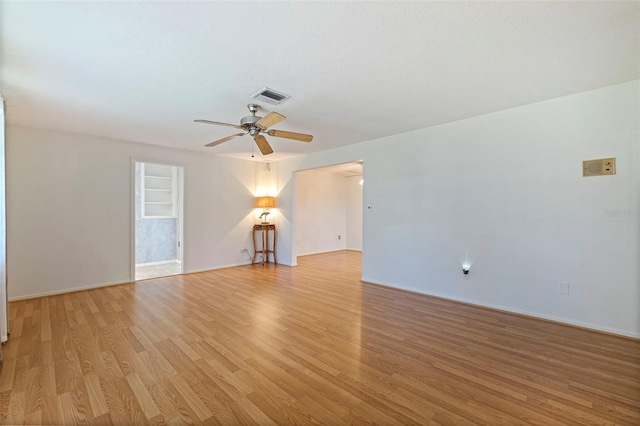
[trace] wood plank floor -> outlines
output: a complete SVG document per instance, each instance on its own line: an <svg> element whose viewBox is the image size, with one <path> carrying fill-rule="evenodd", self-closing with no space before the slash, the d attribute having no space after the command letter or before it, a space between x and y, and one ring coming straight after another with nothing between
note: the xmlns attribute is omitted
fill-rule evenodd
<svg viewBox="0 0 640 426"><path fill-rule="evenodd" d="M640 424L640 342L359 282L361 255L346 251L300 258L298 268L256 265L162 279L10 303L11 340L4 346L4 360L0 377L0 422L4 424L351 424L414 425L481 424L485 425Z"/></svg>

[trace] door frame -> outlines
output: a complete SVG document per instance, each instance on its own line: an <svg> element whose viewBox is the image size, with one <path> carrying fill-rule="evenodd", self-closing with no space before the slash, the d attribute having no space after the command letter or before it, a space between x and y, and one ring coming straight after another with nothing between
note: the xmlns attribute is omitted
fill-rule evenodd
<svg viewBox="0 0 640 426"><path fill-rule="evenodd" d="M131 157L130 174L130 278L130 282L135 282L135 266L136 254L135 250L136 236L136 198L135 193L136 181L136 163L149 163L177 167L179 175L179 193L177 198L179 240L178 255L180 262L180 274L185 274L187 267L185 260L187 250L185 247L186 222L184 220L186 209L185 202L186 198L185 194L186 168L185 164L180 162L167 161L148 157Z"/></svg>

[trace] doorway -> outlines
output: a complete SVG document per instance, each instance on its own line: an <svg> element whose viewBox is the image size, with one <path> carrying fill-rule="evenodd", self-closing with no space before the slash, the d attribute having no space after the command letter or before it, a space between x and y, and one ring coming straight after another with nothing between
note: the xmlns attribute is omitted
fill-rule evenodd
<svg viewBox="0 0 640 426"><path fill-rule="evenodd" d="M294 222L295 234L295 250L294 265L298 256L302 256L344 250L362 251L363 189L363 165L362 161L348 163L301 171L296 172L295 214Z"/></svg>
<svg viewBox="0 0 640 426"><path fill-rule="evenodd" d="M134 262L135 268L134 277L135 281L181 274L183 273L182 257L183 213L183 167L173 165L145 162L135 162L135 209L134 244Z"/></svg>

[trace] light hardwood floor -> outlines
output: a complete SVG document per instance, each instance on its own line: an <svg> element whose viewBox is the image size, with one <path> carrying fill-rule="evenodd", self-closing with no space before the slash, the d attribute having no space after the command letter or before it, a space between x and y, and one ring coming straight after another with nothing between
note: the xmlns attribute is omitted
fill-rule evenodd
<svg viewBox="0 0 640 426"><path fill-rule="evenodd" d="M287 424L482 424L487 425L640 424L640 342L359 282L361 256L357 252L338 252L300 258L298 267L256 265L143 282L11 303L10 324L12 335L5 347L0 382L0 422L7 424Z"/></svg>

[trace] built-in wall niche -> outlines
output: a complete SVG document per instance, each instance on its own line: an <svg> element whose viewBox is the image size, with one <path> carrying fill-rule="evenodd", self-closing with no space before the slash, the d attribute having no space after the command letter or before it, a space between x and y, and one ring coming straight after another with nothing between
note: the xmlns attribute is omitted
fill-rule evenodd
<svg viewBox="0 0 640 426"><path fill-rule="evenodd" d="M177 196L176 192L177 184L177 167L173 166L145 163L141 163L141 218L176 218L176 206Z"/></svg>

